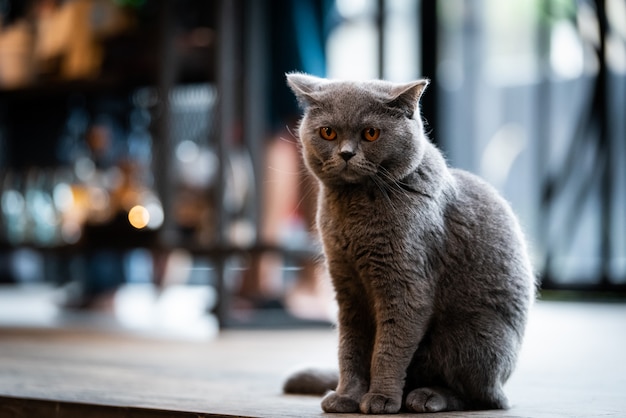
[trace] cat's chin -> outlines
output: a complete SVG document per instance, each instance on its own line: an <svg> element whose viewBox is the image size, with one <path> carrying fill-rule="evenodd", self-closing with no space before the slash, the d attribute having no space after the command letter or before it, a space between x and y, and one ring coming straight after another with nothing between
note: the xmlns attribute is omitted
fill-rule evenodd
<svg viewBox="0 0 626 418"><path fill-rule="evenodd" d="M352 172L344 171L331 181L338 186L356 186L365 183L368 177Z"/></svg>
<svg viewBox="0 0 626 418"><path fill-rule="evenodd" d="M363 176L357 174L351 173L347 174L342 174L341 179L344 184L354 185L362 183L364 182Z"/></svg>
<svg viewBox="0 0 626 418"><path fill-rule="evenodd" d="M337 180L350 185L362 184L366 182L369 177L368 173L364 173L363 170L346 165L341 171L337 173Z"/></svg>

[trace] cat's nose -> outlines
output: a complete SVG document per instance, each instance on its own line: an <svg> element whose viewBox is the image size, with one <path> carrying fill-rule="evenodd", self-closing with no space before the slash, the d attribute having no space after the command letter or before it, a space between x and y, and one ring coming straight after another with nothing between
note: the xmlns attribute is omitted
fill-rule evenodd
<svg viewBox="0 0 626 418"><path fill-rule="evenodd" d="M340 152L340 155L346 162L356 155L353 151L349 151L345 150Z"/></svg>

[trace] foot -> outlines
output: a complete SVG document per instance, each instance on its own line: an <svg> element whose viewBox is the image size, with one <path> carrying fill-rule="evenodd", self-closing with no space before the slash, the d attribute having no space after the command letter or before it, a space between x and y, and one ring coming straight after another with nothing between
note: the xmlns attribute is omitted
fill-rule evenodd
<svg viewBox="0 0 626 418"><path fill-rule="evenodd" d="M463 405L459 398L448 390L440 388L418 388L409 393L406 399L406 408L411 411L423 413L438 412L442 411L459 410L463 410Z"/></svg>
<svg viewBox="0 0 626 418"><path fill-rule="evenodd" d="M362 398L360 404L360 412L367 414L393 414L399 412L401 405L401 397L391 397L377 393L366 393Z"/></svg>
<svg viewBox="0 0 626 418"><path fill-rule="evenodd" d="M359 405L358 401L346 395L341 395L334 391L331 391L326 395L322 401L322 408L324 412L331 413L352 413L359 412Z"/></svg>

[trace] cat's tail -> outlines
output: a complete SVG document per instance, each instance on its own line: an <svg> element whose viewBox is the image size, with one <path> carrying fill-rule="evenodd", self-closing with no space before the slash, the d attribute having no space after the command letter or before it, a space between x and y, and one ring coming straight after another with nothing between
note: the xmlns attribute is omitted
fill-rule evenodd
<svg viewBox="0 0 626 418"><path fill-rule="evenodd" d="M294 373L288 377L283 387L284 393L289 394L316 395L324 395L328 390L333 390L337 387L338 379L338 372L335 370L330 370L309 368Z"/></svg>

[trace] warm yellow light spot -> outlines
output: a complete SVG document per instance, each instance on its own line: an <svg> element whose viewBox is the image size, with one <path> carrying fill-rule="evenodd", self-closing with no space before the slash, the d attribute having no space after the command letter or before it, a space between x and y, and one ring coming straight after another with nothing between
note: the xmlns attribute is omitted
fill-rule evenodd
<svg viewBox="0 0 626 418"><path fill-rule="evenodd" d="M144 206L137 205L130 209L128 216L129 221L132 226L137 229L141 229L145 228L148 224L150 220L150 215L148 210Z"/></svg>

